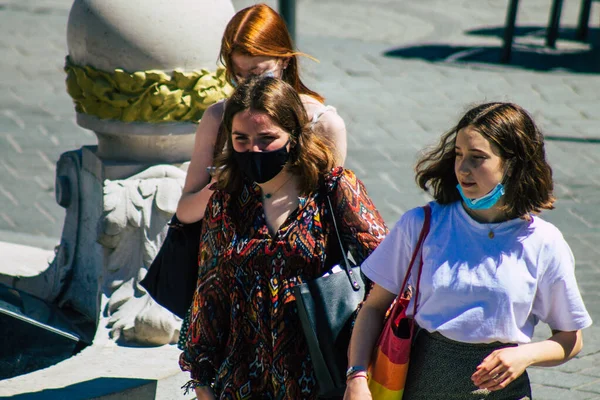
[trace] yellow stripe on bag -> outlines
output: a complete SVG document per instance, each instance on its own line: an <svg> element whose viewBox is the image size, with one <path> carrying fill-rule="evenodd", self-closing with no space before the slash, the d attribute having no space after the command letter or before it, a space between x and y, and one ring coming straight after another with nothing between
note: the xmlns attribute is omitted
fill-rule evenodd
<svg viewBox="0 0 600 400"><path fill-rule="evenodd" d="M369 374L370 378L369 382L369 386L371 386L371 382L377 383L379 385L388 390L396 392L400 390L404 389L408 368L408 363L402 364L393 364L386 355L378 348L377 351L376 358L370 367Z"/></svg>
<svg viewBox="0 0 600 400"><path fill-rule="evenodd" d="M369 389L371 393L373 400L401 400L403 395L404 389L396 390L390 390L386 388L378 383L370 379L369 384Z"/></svg>

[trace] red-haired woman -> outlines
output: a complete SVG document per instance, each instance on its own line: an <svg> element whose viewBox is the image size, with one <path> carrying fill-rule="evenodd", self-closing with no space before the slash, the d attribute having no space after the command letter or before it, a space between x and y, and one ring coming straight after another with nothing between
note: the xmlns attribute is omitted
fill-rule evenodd
<svg viewBox="0 0 600 400"><path fill-rule="evenodd" d="M225 65L229 81L235 86L250 76L267 75L282 79L289 84L298 92L310 120L315 121L315 127L334 154L334 165L342 166L346 155L346 129L343 121L334 108L323 104L324 98L306 87L299 77L298 56L306 55L295 50L284 21L278 13L265 4L258 4L243 9L236 13L227 26L221 43L220 60ZM211 193L207 186L210 180L208 169L212 166L214 155L219 153L224 144L218 134L224 110L224 102L218 102L207 109L199 123L196 134L195 146L182 194L176 213L178 219L183 223L190 223L200 220L204 213L205 205Z"/></svg>

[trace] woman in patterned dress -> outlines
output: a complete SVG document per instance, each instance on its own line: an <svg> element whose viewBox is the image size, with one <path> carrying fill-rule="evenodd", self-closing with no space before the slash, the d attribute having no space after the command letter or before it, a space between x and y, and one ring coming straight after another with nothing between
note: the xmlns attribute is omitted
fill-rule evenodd
<svg viewBox="0 0 600 400"><path fill-rule="evenodd" d="M192 373L187 388L194 388L199 399L236 399L251 398L274 399L316 399L318 389L292 292L294 286L323 275L335 260L327 250L333 227L327 206L327 195L331 199L337 223L346 248L358 264L371 253L387 233L387 228L360 181L353 172L334 165L332 152L321 136L315 133L297 92L284 81L269 77L257 77L239 86L227 102L223 121L227 136L226 150L216 161L218 176L204 216L199 261L199 279L190 314L186 343L180 361L181 368Z"/></svg>

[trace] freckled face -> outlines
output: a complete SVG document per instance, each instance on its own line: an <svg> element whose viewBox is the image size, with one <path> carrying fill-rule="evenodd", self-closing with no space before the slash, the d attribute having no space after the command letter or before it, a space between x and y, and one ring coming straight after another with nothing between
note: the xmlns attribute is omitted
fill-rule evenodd
<svg viewBox="0 0 600 400"><path fill-rule="evenodd" d="M470 127L465 127L457 133L455 144L455 173L458 181L465 195L472 199L479 198L490 192L502 180L504 171L504 161L500 156L500 152L497 146L489 141L482 135L474 129Z"/></svg>
<svg viewBox="0 0 600 400"><path fill-rule="evenodd" d="M291 136L275 121L267 114L263 112L248 109L235 114L232 123L232 144L235 151L240 152L252 151L253 152L261 152L278 150L287 144Z"/></svg>

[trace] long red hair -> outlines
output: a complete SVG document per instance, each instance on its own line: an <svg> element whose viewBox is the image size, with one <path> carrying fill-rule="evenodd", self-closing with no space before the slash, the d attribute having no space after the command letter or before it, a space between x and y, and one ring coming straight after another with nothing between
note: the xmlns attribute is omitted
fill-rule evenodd
<svg viewBox="0 0 600 400"><path fill-rule="evenodd" d="M324 102L324 98L304 85L299 76L297 56L305 56L312 58L306 54L294 50L290 36L284 21L277 12L265 4L257 4L241 10L235 14L226 27L222 40L220 52L220 61L226 66L228 79L233 79L233 67L231 56L234 51L251 56L263 56L281 58L289 58L289 62L283 73L282 79L293 87L298 93L309 95L322 103Z"/></svg>

